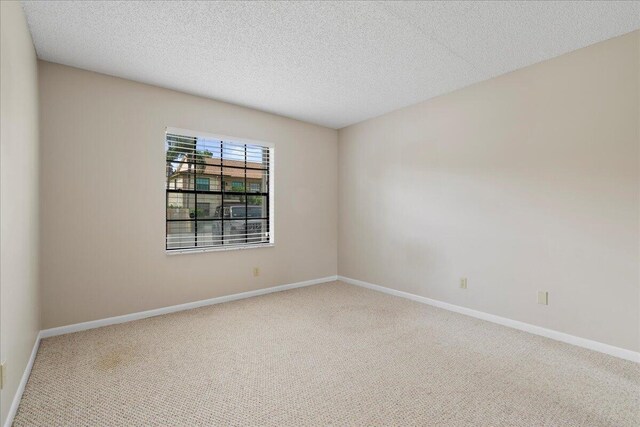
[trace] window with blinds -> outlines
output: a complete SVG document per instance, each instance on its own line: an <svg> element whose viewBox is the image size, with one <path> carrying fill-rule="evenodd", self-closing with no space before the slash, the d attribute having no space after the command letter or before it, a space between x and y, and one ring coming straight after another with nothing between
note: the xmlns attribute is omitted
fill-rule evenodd
<svg viewBox="0 0 640 427"><path fill-rule="evenodd" d="M165 141L166 163L166 250L180 252L185 251L239 248L273 244L273 235L271 161L273 154L273 148L265 144L209 135L174 129L167 129Z"/></svg>

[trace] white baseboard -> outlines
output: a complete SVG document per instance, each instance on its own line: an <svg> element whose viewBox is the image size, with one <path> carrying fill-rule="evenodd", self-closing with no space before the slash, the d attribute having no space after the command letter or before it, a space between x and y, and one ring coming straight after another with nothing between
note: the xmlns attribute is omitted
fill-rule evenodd
<svg viewBox="0 0 640 427"><path fill-rule="evenodd" d="M338 280L342 281L346 283L363 287L373 290L419 302L447 310L527 332L570 344L603 353L638 363L640 363L640 353L572 335L557 331L502 317L424 297L405 292L392 289L355 279L342 276L338 276Z"/></svg>
<svg viewBox="0 0 640 427"><path fill-rule="evenodd" d="M41 338L44 338L76 332L137 320L160 315L212 305L277 292L338 280L336 275L327 277L288 284L250 291L182 304L155 309L102 319L48 329L41 330Z"/></svg>
<svg viewBox="0 0 640 427"><path fill-rule="evenodd" d="M549 338L635 362L640 364L640 353L556 331L463 307L389 288L342 276L329 276L323 278L299 282L219 297L114 317L48 329L40 331L36 338L32 352L11 405L4 427L11 427L32 368L39 346L41 339L54 336L122 323L145 318L227 302L286 290L339 280L349 284L355 285L455 312Z"/></svg>
<svg viewBox="0 0 640 427"><path fill-rule="evenodd" d="M30 374L32 369L39 346L41 338L41 331L37 335L29 360L26 366L19 384L14 396L5 422L4 427L11 427L16 414Z"/></svg>

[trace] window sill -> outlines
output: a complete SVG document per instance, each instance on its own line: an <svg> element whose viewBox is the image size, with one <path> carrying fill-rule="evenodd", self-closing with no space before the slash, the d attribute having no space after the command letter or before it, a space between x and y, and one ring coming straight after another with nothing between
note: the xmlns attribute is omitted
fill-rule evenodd
<svg viewBox="0 0 640 427"><path fill-rule="evenodd" d="M178 255L198 253L213 252L218 252L240 250L247 250L261 248L274 247L276 243L267 243L261 244L242 246L210 247L201 249L195 248L185 249L165 250L167 255Z"/></svg>

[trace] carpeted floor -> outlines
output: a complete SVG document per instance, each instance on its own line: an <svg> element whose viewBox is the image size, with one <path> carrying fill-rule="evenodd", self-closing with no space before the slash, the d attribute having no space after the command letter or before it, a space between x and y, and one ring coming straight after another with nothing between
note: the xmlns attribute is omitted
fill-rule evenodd
<svg viewBox="0 0 640 427"><path fill-rule="evenodd" d="M454 313L342 283L328 283L43 340L15 420L14 426L202 426L225 425L293 426L316 425L537 426L640 426L640 365Z"/></svg>

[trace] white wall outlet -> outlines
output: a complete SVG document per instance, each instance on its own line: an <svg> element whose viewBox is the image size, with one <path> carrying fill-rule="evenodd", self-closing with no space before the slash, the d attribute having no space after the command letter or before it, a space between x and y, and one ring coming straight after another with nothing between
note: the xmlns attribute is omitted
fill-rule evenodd
<svg viewBox="0 0 640 427"><path fill-rule="evenodd" d="M460 288L463 289L467 289L467 278L465 277L460 279Z"/></svg>
<svg viewBox="0 0 640 427"><path fill-rule="evenodd" d="M253 270L253 275L254 277L258 277L260 273L259 269L258 267L254 267Z"/></svg>
<svg viewBox="0 0 640 427"><path fill-rule="evenodd" d="M537 298L538 305L539 304L544 305L548 305L548 292L546 291L538 291Z"/></svg>

